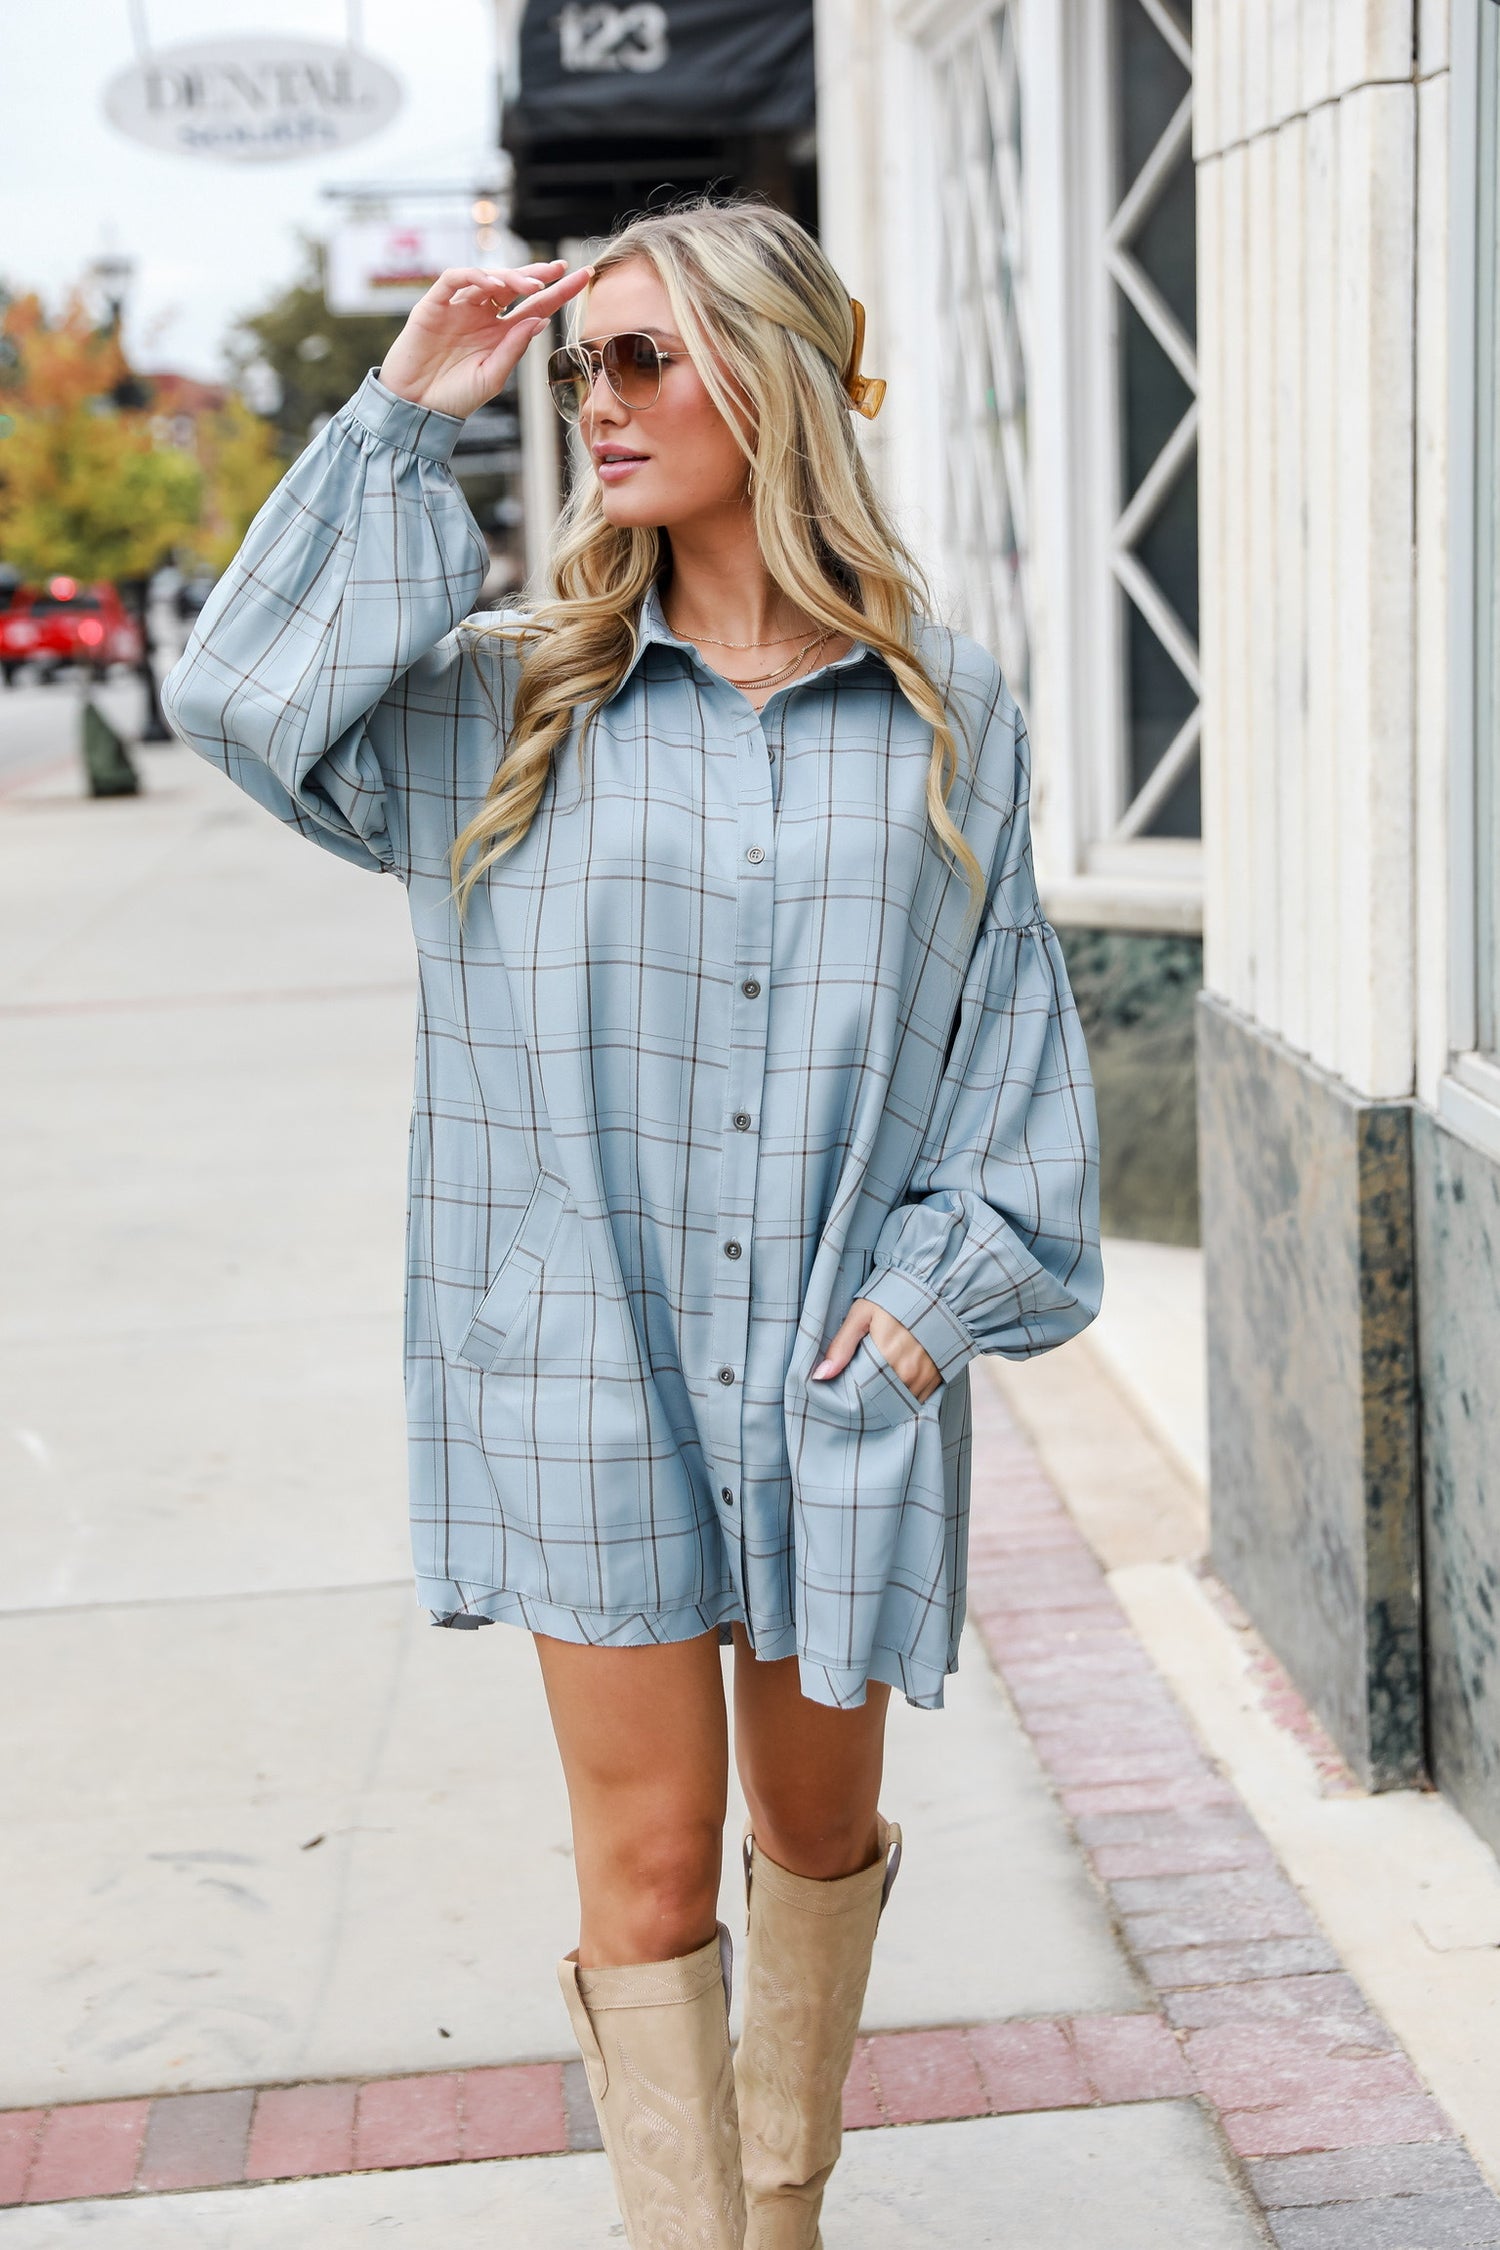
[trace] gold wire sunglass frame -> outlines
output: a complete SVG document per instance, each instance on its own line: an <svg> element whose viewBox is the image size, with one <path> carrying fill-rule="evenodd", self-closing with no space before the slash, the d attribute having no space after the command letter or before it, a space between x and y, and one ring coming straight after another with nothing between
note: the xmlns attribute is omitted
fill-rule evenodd
<svg viewBox="0 0 1500 2250"><path fill-rule="evenodd" d="M628 411L643 411L658 402L662 368L688 355L663 350L652 336L636 331L622 331L597 345L570 343L555 348L546 362L549 389L560 416L572 425L579 421L584 403L602 370L613 394ZM886 381L860 373L867 317L861 301L850 298L854 329L852 351L842 379L849 406L869 420L878 415L887 390ZM646 345L655 360L655 380L649 398L627 397L616 378L620 357L617 347L626 342ZM616 363L612 372L610 354Z"/></svg>
<svg viewBox="0 0 1500 2250"><path fill-rule="evenodd" d="M561 345L550 354L547 363L548 384L556 408L566 422L577 423L584 404L602 371L612 393L628 411L643 411L654 405L660 394L662 370L686 355L665 350L651 336L639 331L621 331L596 345L577 342ZM627 370L619 348L625 344L645 347L655 365L649 396L639 395L639 384L631 383L629 396L618 378L628 373L640 378L645 372L638 361Z"/></svg>

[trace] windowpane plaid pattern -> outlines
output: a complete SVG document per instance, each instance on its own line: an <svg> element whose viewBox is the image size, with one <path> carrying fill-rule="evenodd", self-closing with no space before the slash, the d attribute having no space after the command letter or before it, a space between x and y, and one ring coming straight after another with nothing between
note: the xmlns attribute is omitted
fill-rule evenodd
<svg viewBox="0 0 1500 2250"><path fill-rule="evenodd" d="M1025 727L993 659L970 640L924 623L924 651L961 731L961 769L949 803L989 878L982 921L963 927L968 890L935 841L924 808L931 738L875 652L862 645L755 710L667 629L655 592L646 597L630 672L587 736L559 749L531 830L474 891L462 931L450 895L447 847L487 792L505 738L518 656L472 609L485 549L447 462L460 424L396 398L372 375L307 449L262 509L165 685L166 706L182 737L275 815L330 851L406 885L419 958L420 1010L410 1157L405 1335L412 1536L419 1599L444 1623L508 1620L575 1641L639 1646L744 1621L761 1656L797 1655L804 1694L834 1707L860 1704L871 1676L937 1708L962 1625L971 1431L967 1363L982 1350L1025 1358L1075 1334L1099 1306L1096 1126L1085 1050L1055 934L1041 916L1030 857ZM808 1377L856 1295L879 1302L918 1336L945 1380L920 1403L866 1339L837 1378Z"/></svg>

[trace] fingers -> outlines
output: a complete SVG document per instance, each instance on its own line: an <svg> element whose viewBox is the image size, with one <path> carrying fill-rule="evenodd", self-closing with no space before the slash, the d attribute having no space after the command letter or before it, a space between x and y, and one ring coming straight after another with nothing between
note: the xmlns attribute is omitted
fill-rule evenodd
<svg viewBox="0 0 1500 2250"><path fill-rule="evenodd" d="M858 1299L828 1345L824 1358L811 1370L811 1379L824 1380L842 1371L852 1356L861 1338L869 1329L873 1308Z"/></svg>
<svg viewBox="0 0 1500 2250"><path fill-rule="evenodd" d="M545 312L536 316L528 308L524 313L519 311L500 320L495 347L480 361L480 377L487 397L494 397L502 390L535 338L545 333L549 324Z"/></svg>
<svg viewBox="0 0 1500 2250"><path fill-rule="evenodd" d="M592 276L592 268L578 268L531 295L505 313L497 309L494 316L500 327L497 345L482 362L482 379L489 397L499 393L535 338L546 331L552 312L580 292Z"/></svg>
<svg viewBox="0 0 1500 2250"><path fill-rule="evenodd" d="M534 310L547 316L578 293L592 277L591 266L567 271L565 261L557 260L530 267L485 269L475 268L450 269L440 276L430 293L436 305L491 306L498 318L530 317Z"/></svg>
<svg viewBox="0 0 1500 2250"><path fill-rule="evenodd" d="M510 318L520 314L529 319L534 316L549 318L551 314L580 293L592 278L592 268L584 267L566 273L553 283L544 286L526 299L525 304L512 307L510 313L501 313L497 306L497 317Z"/></svg>
<svg viewBox="0 0 1500 2250"><path fill-rule="evenodd" d="M455 279L459 284L450 290L446 303L485 301L493 303L503 300L529 298L546 286L543 276L520 269L498 269L457 269L453 276L443 276L442 280Z"/></svg>
<svg viewBox="0 0 1500 2250"><path fill-rule="evenodd" d="M928 1353L901 1323L864 1299L857 1299L830 1343L823 1359L811 1370L811 1379L826 1380L844 1370L863 1336L872 1332L878 1314L881 1333L870 1337L876 1349L919 1399L926 1399L941 1384L941 1372Z"/></svg>
<svg viewBox="0 0 1500 2250"><path fill-rule="evenodd" d="M480 363L480 375L487 397L493 397L501 391L535 337L546 331L547 319L528 315L506 321L498 332L496 345Z"/></svg>
<svg viewBox="0 0 1500 2250"><path fill-rule="evenodd" d="M554 260L526 266L485 268L477 266L445 269L430 287L428 294L437 303L444 304L453 301L456 296L476 289L492 295L505 287L512 296L529 293L556 279L565 269L565 260Z"/></svg>
<svg viewBox="0 0 1500 2250"><path fill-rule="evenodd" d="M926 1350L908 1329L879 1305L872 1308L870 1336L872 1345L918 1398L925 1399L938 1387L942 1379L940 1370Z"/></svg>

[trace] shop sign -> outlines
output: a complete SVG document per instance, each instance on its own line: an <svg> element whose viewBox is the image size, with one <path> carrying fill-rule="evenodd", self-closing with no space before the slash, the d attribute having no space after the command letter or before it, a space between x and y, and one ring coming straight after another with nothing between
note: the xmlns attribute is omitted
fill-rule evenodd
<svg viewBox="0 0 1500 2250"><path fill-rule="evenodd" d="M403 313L410 309L444 270L451 267L524 263L532 255L526 245L506 232L485 228L483 240L469 211L409 219L349 219L334 229L328 238L324 294L329 311L336 314Z"/></svg>
<svg viewBox="0 0 1500 2250"><path fill-rule="evenodd" d="M156 50L115 75L105 87L104 110L117 129L148 146L186 155L256 163L328 154L379 131L395 117L403 101L401 83L386 65L359 49L300 37L263 35L190 42Z"/></svg>

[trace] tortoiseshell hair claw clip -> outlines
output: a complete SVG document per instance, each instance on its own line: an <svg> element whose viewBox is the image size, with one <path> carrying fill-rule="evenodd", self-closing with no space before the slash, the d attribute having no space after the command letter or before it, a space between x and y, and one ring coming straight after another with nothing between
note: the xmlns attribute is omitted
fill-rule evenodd
<svg viewBox="0 0 1500 2250"><path fill-rule="evenodd" d="M864 307L858 300L850 298L854 322L853 346L843 380L846 394L852 407L866 418L872 419L878 414L887 390L886 380L860 374L860 365L864 343L866 317Z"/></svg>

